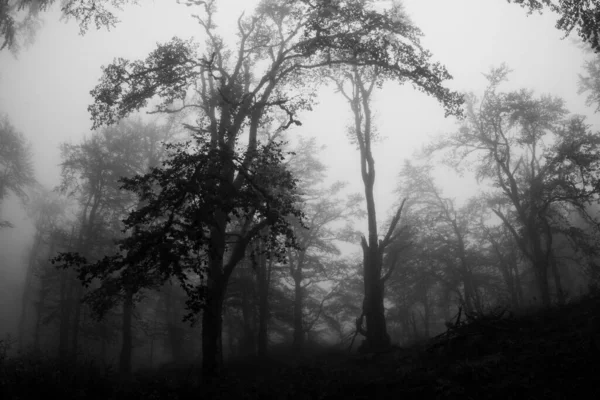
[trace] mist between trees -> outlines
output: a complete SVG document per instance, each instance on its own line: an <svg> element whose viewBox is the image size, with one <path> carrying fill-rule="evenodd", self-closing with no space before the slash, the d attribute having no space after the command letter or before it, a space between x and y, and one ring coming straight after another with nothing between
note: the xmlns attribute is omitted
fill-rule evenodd
<svg viewBox="0 0 600 400"><path fill-rule="evenodd" d="M238 17L235 46L227 45L214 21L219 1L181 1L195 10L205 45L177 38L159 45L142 60L117 59L103 68L89 108L94 130L78 143L61 145L61 184L53 190L36 184L28 141L4 118L0 126L0 202L11 196L20 200L36 230L21 265L26 277L19 296L16 349L49 352L68 364L89 358L116 365L125 378L135 369L165 364L200 364L205 375L219 374L225 362L249 356L290 353L299 356L327 347L370 353L423 340L444 331L459 309L472 316L502 307L517 309L563 303L598 286L600 137L582 116L567 111L563 100L526 89L507 91L503 85L510 77L510 68L503 64L484 72L489 86L481 93L459 93L446 86L452 75L420 44L422 32L413 24L399 1L382 11L370 1L261 1L253 14ZM376 164L373 147L378 137L372 104L372 94L391 83L408 84L436 99L448 117L457 117L455 130L438 138L402 166L396 182L397 202L389 220L378 219L375 200ZM326 183L327 171L317 138L293 137L293 128L302 124L299 115L316 105L316 86L333 86L349 108L348 139L356 145L360 166L361 193L348 194L345 182ZM6 48L16 49L18 38L31 24L15 22L23 11L27 22L54 2L0 1L0 26ZM473 172L482 190L463 205L444 194L432 171L437 166ZM110 6L126 5L127 1L64 2L63 14L79 21L83 32L92 24L112 26L118 21ZM575 29L593 49L598 45L594 19L577 26L571 2L519 2L534 11L545 7L561 16L557 27L568 32ZM600 108L600 58L592 58L583 68L579 88L590 106ZM342 254L339 248L342 242L360 245L360 254ZM2 230L11 230L10 215L1 215ZM354 224L366 218L367 232L360 232ZM138 111L151 111L153 118L136 117Z"/></svg>

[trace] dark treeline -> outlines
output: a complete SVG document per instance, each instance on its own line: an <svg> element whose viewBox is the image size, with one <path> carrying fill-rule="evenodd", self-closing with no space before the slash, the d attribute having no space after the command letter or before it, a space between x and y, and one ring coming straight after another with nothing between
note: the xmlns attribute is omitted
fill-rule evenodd
<svg viewBox="0 0 600 400"><path fill-rule="evenodd" d="M398 4L384 12L376 12L367 1L262 1L253 15L239 17L237 47L227 48L212 20L219 1L193 2L203 13L197 18L207 40L202 53L194 43L176 38L159 46L143 60L117 59L104 69L89 109L95 130L78 143L61 145L61 183L54 191L35 185L28 142L5 119L0 125L0 203L10 192L28 201L25 207L36 231L22 266L26 271L16 345L21 352L48 353L67 366L92 359L101 364L116 366L121 376L128 379L135 369L199 366L205 375L219 374L226 363L293 356L300 359L330 348L370 353L419 342L445 331L459 312L474 317L503 307L518 310L566 303L600 284L599 249L600 137L581 116L569 113L561 99L527 90L503 91L511 70L503 65L486 72L488 85L483 93L458 93L446 88L450 75L420 44L421 33ZM448 116L458 117L455 131L436 139L400 169L397 182L383 182L396 187L397 203L388 221L378 221L374 200L375 166L372 145L377 136L371 101L372 94L388 82L408 83L439 101ZM294 140L288 129L300 124L298 113L312 109L317 85L333 85L347 101L352 115L348 135L359 151L364 193L347 195L344 182L327 183L326 167L316 138ZM482 190L462 205L445 195L434 177L437 164L459 171L472 170ZM600 109L600 57L585 64L579 87L589 104ZM64 8L86 26L92 21L104 21L99 15L87 15L70 1ZM160 118L145 120L131 116L151 102ZM339 246L344 242L361 245L361 255L342 255ZM12 2L0 2L0 28L8 21ZM4 27L5 45L11 47L17 31ZM598 42L585 25L581 35L595 47ZM353 224L366 217L368 230L363 236ZM548 2L517 2L537 10ZM552 10L571 13L566 1ZM10 221L0 218L0 227L10 230ZM576 26L564 19L564 29Z"/></svg>

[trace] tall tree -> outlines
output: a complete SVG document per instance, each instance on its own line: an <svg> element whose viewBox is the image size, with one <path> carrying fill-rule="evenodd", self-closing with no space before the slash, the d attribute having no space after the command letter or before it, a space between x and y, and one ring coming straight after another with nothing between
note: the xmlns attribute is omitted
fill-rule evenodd
<svg viewBox="0 0 600 400"><path fill-rule="evenodd" d="M278 112L287 118L281 129L297 123L296 111L310 106L310 94L295 92L311 82L309 72L331 65L375 65L388 77L403 81L410 78L416 86L440 99L449 113L457 112L461 98L441 85L448 75L441 65L429 63L428 52L388 39L389 35L414 38L417 32L396 21L387 13L382 14L369 9L363 1L352 0L332 6L308 1L284 2L265 0L259 6L255 15L238 20L238 42L236 51L228 51L214 24L215 1L203 2L205 17L198 19L208 38L205 55L199 57L193 44L176 38L158 48L144 61L130 62L121 58L105 68L101 83L92 91L95 102L90 108L95 127L112 123L147 104L150 98L157 96L163 100L155 110L169 112L192 108L200 114L196 125L189 125L194 140L185 147L173 148L172 159L161 168L146 176L127 181L126 188L138 192L149 205L130 215L126 222L129 227L145 225L141 233L126 241L127 254L114 263L132 271L150 260L162 259L163 274L178 276L190 295L190 308L203 311L203 364L207 373L217 370L221 360L221 315L224 290L232 271L243 257L249 242L267 226L270 234L268 250L277 252L282 243L293 245L292 236L285 216L299 213L293 206L293 179L279 167L281 156L275 144L261 145L258 140L258 129ZM185 270L196 273L197 279L190 283ZM195 88L195 98L188 98L191 88ZM265 69L257 76L259 63ZM289 237L284 243L278 239L283 236ZM155 184L158 191L149 190ZM140 272L136 277L144 281Z"/></svg>
<svg viewBox="0 0 600 400"><path fill-rule="evenodd" d="M440 101L446 111L446 115L453 114L459 115L462 99L442 86L443 81L452 78L441 65L429 63L430 54L420 46L421 31L408 19L400 3L394 3L393 7L385 13L389 30L384 36L380 36L382 32L372 31L364 38L354 41L353 47L344 49L356 58L355 49L364 45L373 46L373 41L382 41L387 44L388 49L384 57L388 62L392 60L398 68L397 74L391 74L379 65L365 66L358 57L352 66L329 75L350 105L354 120L350 132L352 141L356 143L360 152L361 175L364 186L368 221L368 236L361 239L364 262L364 294L363 313L357 323L357 330L363 331L366 337L366 348L373 350L389 347L390 339L386 329L384 302L384 285L393 270L382 272L383 257L387 247L394 240L395 230L401 216L402 205L398 208L382 240L379 236L374 197L375 171L375 162L372 152L375 130L370 102L373 90L387 80L395 80L400 83L410 82L419 89ZM368 12L358 9L346 8L336 3L331 10L345 17ZM363 315L366 319L367 331L362 328Z"/></svg>
<svg viewBox="0 0 600 400"><path fill-rule="evenodd" d="M18 132L15 128L9 121L7 116L0 116L0 206L10 192L22 201L27 199L26 189L36 183L32 161L32 153L30 144L22 133ZM0 219L0 228L13 226L9 221L4 221Z"/></svg>

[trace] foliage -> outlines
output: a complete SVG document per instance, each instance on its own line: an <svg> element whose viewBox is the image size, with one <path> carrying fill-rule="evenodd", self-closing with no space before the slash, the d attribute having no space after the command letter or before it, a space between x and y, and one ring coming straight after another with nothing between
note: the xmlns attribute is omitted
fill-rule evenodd
<svg viewBox="0 0 600 400"><path fill-rule="evenodd" d="M600 58L596 55L591 59L586 61L583 67L585 71L585 74L579 74L578 90L578 94L587 93L586 105L595 107L595 112L600 111Z"/></svg>
<svg viewBox="0 0 600 400"><path fill-rule="evenodd" d="M514 3L519 4L523 7L528 8L530 13L536 11L541 12L545 7L560 15L556 25L556 29L563 30L567 36L575 29L583 41L588 43L594 51L598 52L600 48L599 34L600 30L600 5L597 0L561 0L557 1L545 0L508 0L509 3Z"/></svg>
<svg viewBox="0 0 600 400"><path fill-rule="evenodd" d="M204 301L203 289L208 260L215 251L214 244L210 239L210 230L216 228L215 214L222 213L229 215L227 222L246 221L238 228L246 235L247 242L266 226L270 226L267 253L274 255L280 254L282 246L294 245L288 222L283 217L289 214L300 216L293 206L294 200L286 190L293 190L295 182L289 173L279 167L284 155L276 142L258 148L260 153L248 169L244 168L239 157L225 158L221 152L210 149L210 144L198 137L197 143L172 144L167 146L170 156L161 167L157 167L147 174L123 179L123 188L138 195L143 206L131 212L124 221L125 229L131 233L119 242L120 252L80 269L80 277L89 285L94 278L99 278L104 282L102 291L123 290L128 287L138 289L158 286L173 276L177 278L189 295L188 306L194 315L199 311ZM236 189L223 183L212 171L224 169L232 164L246 177L245 184ZM68 265L83 266L87 261L74 255L64 255L60 260ZM96 291L94 297L99 310L107 310L111 305L102 303L103 293ZM281 191L273 191L265 183L275 185ZM250 222L256 222L249 232L245 232ZM226 190L230 195L217 196ZM239 233L231 233L232 240Z"/></svg>
<svg viewBox="0 0 600 400"><path fill-rule="evenodd" d="M35 33L41 24L38 15L40 11L46 11L55 0L0 0L0 51L6 48L11 50L16 55L23 43L27 44L31 42ZM25 15L21 20L18 15L24 12ZM25 36L24 40L21 36Z"/></svg>

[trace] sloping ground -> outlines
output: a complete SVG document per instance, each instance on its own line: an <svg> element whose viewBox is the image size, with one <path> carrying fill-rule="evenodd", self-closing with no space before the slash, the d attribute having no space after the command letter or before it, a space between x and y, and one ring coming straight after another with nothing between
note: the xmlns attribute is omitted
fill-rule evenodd
<svg viewBox="0 0 600 400"><path fill-rule="evenodd" d="M397 348L385 353L356 356L325 354L297 365L282 360L261 366L249 362L230 368L226 375L210 383L199 384L195 378L197 372L182 371L154 376L139 376L135 383L119 384L107 375L89 373L81 369L74 375L62 375L50 364L21 359L7 361L0 368L1 399L51 397L93 399L272 399L378 399L382 398L463 399L600 399L600 297L587 297L575 303L528 315L515 316L490 314L459 321L444 334L410 350Z"/></svg>

